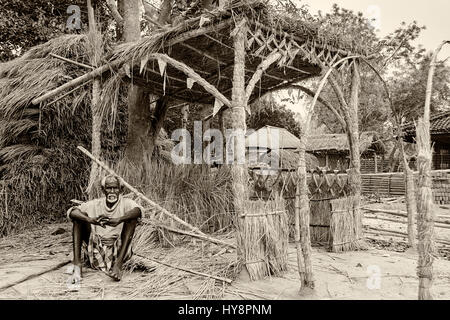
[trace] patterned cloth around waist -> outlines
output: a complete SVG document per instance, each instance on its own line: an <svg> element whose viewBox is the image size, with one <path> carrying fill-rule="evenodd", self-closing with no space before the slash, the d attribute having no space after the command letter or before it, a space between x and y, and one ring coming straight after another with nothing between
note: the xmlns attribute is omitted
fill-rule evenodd
<svg viewBox="0 0 450 320"><path fill-rule="evenodd" d="M105 272L109 272L114 264L118 256L121 245L121 237L106 239L108 238L103 238L95 233L91 233L88 244L84 243L83 244L84 261L93 269L100 270ZM130 259L133 253L131 243L126 254L123 263Z"/></svg>

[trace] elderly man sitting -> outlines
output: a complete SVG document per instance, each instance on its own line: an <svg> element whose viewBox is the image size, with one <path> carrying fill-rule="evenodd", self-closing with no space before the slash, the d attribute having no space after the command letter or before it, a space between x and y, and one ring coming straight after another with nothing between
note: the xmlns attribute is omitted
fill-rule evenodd
<svg viewBox="0 0 450 320"><path fill-rule="evenodd" d="M122 276L122 265L132 256L132 248L131 244L137 223L143 213L143 208L131 199L122 198L123 187L120 180L112 174L102 179L101 186L105 197L89 201L68 210L67 215L73 223L73 282L77 282L81 280L82 272L82 260L81 255L83 247L83 255L86 262L91 268L104 271L116 281L120 281Z"/></svg>

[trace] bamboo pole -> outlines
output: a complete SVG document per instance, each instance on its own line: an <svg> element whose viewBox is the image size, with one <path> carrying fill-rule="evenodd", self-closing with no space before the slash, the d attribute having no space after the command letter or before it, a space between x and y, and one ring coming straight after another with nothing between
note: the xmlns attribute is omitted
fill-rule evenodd
<svg viewBox="0 0 450 320"><path fill-rule="evenodd" d="M401 127L402 126L398 125L399 137L400 153L402 160L403 164L405 187L405 199L407 211L407 215L408 223L407 221L408 237L408 242L411 248L416 249L416 238L414 226L415 222L414 220L417 214L417 208L415 188L415 183L413 173L411 169L409 168L409 164L405 154L403 138L401 132Z"/></svg>
<svg viewBox="0 0 450 320"><path fill-rule="evenodd" d="M152 219L144 219L143 222L146 223L148 222L156 227L160 227L165 229L171 232L185 235L203 240L208 241L213 243L230 247L234 249L238 248L237 247L236 245L228 243L224 241L217 239L211 237L206 235L202 235L196 234L182 230L177 229L160 223Z"/></svg>
<svg viewBox="0 0 450 320"><path fill-rule="evenodd" d="M396 237L403 238L407 239L408 237L407 233L393 233L390 231L382 231L368 230L364 230L364 233L369 234L384 236ZM436 243L446 246L450 246L450 241L447 241L443 239L439 240L436 240Z"/></svg>
<svg viewBox="0 0 450 320"><path fill-rule="evenodd" d="M121 58L97 68L86 74L72 80L54 89L39 97L32 100L32 104L37 105L42 102L55 96L65 90L73 87L92 79L100 76L104 73L109 70L120 68L123 64L127 62L126 58ZM230 19L214 25L211 25L186 32L177 37L170 39L164 43L164 48L169 47L195 37L201 36L207 33L220 30L230 25L234 20Z"/></svg>
<svg viewBox="0 0 450 320"><path fill-rule="evenodd" d="M419 119L416 131L416 137L418 149L418 166L419 170L418 189L418 239L419 237L418 247L419 255L417 272L419 279L419 289L418 296L419 300L433 300L431 289L433 283L434 239L434 213L432 210L432 189L431 170L432 154L430 132L430 109L433 85L433 79L438 55L444 45L450 42L445 40L437 49L434 53L431 61L429 70L423 119Z"/></svg>
<svg viewBox="0 0 450 320"><path fill-rule="evenodd" d="M127 188L138 196L138 197L146 202L156 210L160 212L181 224L189 229L195 233L205 236L205 234L195 227L186 222L175 215L171 213L159 205L148 198L140 192L135 188L126 182L123 178L118 175L111 169L102 162L94 157L89 151L79 145L77 148L104 169L110 174L118 178L123 184Z"/></svg>
<svg viewBox="0 0 450 320"><path fill-rule="evenodd" d="M406 239L408 236L408 234L404 232L393 230L388 229L380 228L375 227L367 226L370 230L376 231L389 233L397 235L404 236ZM438 243L450 245L450 241L445 239L435 239Z"/></svg>
<svg viewBox="0 0 450 320"><path fill-rule="evenodd" d="M56 58L69 63L82 67L88 69L92 70L95 68L92 66L88 65L72 60L58 55L53 53L50 53L49 55L54 58Z"/></svg>
<svg viewBox="0 0 450 320"><path fill-rule="evenodd" d="M72 262L71 260L67 260L67 261L62 262L55 265L44 270L24 277L12 283L4 285L5 286L0 287L0 291L3 291L9 288L17 285L24 282L35 278L46 273L57 270L66 265Z"/></svg>
<svg viewBox="0 0 450 320"><path fill-rule="evenodd" d="M300 240L301 250L303 254L304 268L304 279L301 278L302 282L301 290L308 289L314 290L315 285L313 275L311 251L310 226L310 205L308 195L308 187L307 183L305 151L306 147L306 139L305 134L302 134L300 138L299 158L298 169L298 177L299 177L296 195L296 201L299 205L296 209L295 215L298 216L299 223L298 226L301 230L296 230L296 233L300 233ZM309 122L305 128L309 129ZM299 251L297 247L297 254Z"/></svg>
<svg viewBox="0 0 450 320"><path fill-rule="evenodd" d="M295 208L294 216L295 226L295 241L297 257L297 263L298 271L300 279L301 287L305 281L305 266L304 261L303 254L300 241L300 210L301 206L300 199L300 184L298 180L296 184Z"/></svg>
<svg viewBox="0 0 450 320"><path fill-rule="evenodd" d="M393 219L376 216L366 216L363 218L368 219L382 220L385 221L394 222L408 225L408 221L397 220ZM450 229L450 226L446 224L435 224L435 227L438 228L446 229ZM407 216L406 218L408 218Z"/></svg>
<svg viewBox="0 0 450 320"><path fill-rule="evenodd" d="M147 257L138 254L135 255L143 259L152 261L152 262L156 263L175 269L183 271L189 273L205 277L215 279L229 284L233 283L231 279L208 274L188 269L178 266L173 265L168 263L163 262Z"/></svg>
<svg viewBox="0 0 450 320"><path fill-rule="evenodd" d="M372 212L381 213L401 217L408 217L408 213L404 211L397 210L379 209L375 209L367 207L363 207L360 209ZM444 224L449 224L450 226L450 220L440 219L436 219L438 218L434 219L434 222Z"/></svg>

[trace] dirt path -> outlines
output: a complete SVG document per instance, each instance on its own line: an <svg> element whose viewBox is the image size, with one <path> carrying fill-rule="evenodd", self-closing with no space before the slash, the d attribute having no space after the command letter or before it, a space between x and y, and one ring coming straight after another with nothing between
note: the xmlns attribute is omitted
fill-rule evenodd
<svg viewBox="0 0 450 320"><path fill-rule="evenodd" d="M316 288L315 296L300 297L298 293L299 285L299 278L296 267L296 259L295 248L291 246L289 256L290 271L281 278L273 278L255 282L237 280L232 286L246 298L260 299L264 298L271 299L330 299L353 300L357 299L370 300L390 300L394 299L407 300L417 300L418 284L416 273L417 255L412 253L399 253L373 249L363 252L354 252L339 254L328 253L321 249L313 248L313 266ZM434 263L435 281L433 288L435 299L450 299L450 261L439 259ZM371 281L370 275L374 275L378 270L380 275L379 289L377 289L376 280ZM224 298L233 299L238 297L229 295Z"/></svg>

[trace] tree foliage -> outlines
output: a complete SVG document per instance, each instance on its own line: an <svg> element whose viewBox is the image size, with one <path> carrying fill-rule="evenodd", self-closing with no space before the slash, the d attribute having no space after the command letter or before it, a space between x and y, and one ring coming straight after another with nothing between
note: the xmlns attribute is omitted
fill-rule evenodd
<svg viewBox="0 0 450 320"><path fill-rule="evenodd" d="M247 119L247 128L257 130L267 125L283 128L287 130L296 136L300 138L301 131L301 127L299 123L296 119L296 114L284 106L278 103L271 98L265 98L267 99L262 99L256 102L251 106L252 114Z"/></svg>

